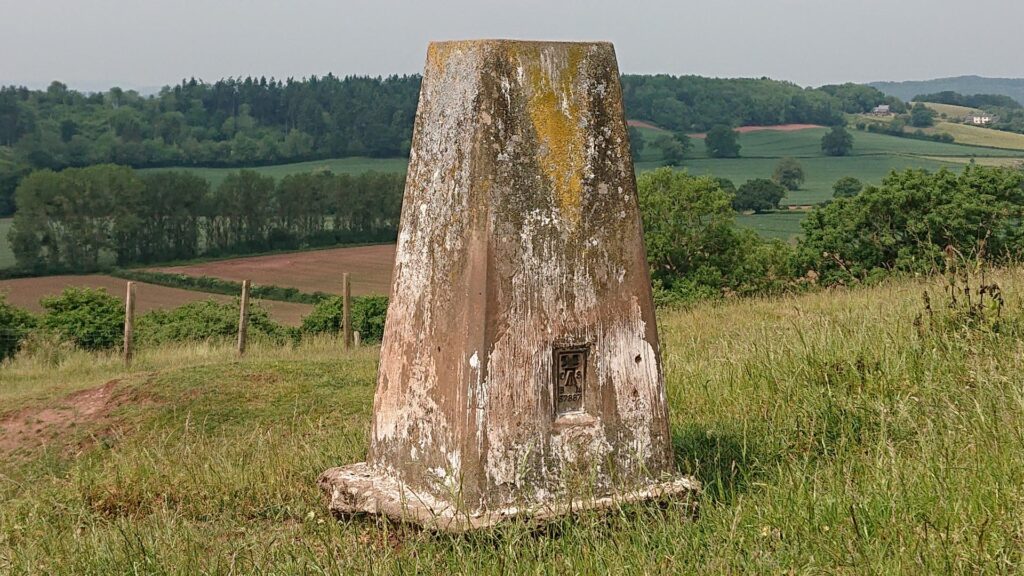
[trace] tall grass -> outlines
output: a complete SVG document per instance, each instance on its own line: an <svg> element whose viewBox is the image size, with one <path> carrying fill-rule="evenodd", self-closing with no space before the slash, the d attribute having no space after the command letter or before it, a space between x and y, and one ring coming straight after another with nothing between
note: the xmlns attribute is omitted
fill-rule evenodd
<svg viewBox="0 0 1024 576"><path fill-rule="evenodd" d="M0 456L0 573L312 573L454 573L636 574L699 573L1004 574L1022 571L1024 544L1024 347L1017 336L940 323L921 329L922 291L930 289L932 310L942 313L940 280L893 282L870 288L704 305L689 310L662 312L660 322L675 447L680 467L705 483L699 519L690 522L678 509L639 504L606 514L589 513L536 528L519 522L464 536L437 535L373 519L333 520L317 492L314 481L323 468L364 459L376 366L376 349L366 348L345 356L330 337L290 348L257 347L241 361L225 346L204 345L143 351L134 369L126 372L114 357L71 355L56 365L37 365L23 358L0 372L0 404L31 407L117 377L127 400L103 421L82 424L74 435ZM995 273L1006 300L1003 314L1021 315L1024 270Z"/></svg>

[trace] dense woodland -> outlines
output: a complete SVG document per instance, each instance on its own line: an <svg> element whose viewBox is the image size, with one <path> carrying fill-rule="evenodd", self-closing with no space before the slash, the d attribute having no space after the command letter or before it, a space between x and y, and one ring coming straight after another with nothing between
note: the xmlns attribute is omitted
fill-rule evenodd
<svg viewBox="0 0 1024 576"><path fill-rule="evenodd" d="M191 78L149 97L116 88L103 93L81 94L56 81L43 91L17 87L0 88L0 216L14 212L13 194L19 182L33 170L79 167L110 163L140 168L177 166L244 167L348 156L401 157L408 153L420 82L419 76L355 77L340 78L331 75L304 79L231 78L208 84ZM791 83L762 79L715 79L692 76L679 77L623 75L624 104L630 117L650 121L677 131L703 131L715 125L814 123L830 125L842 123L842 112L863 112L884 101L901 108L903 104L872 88L852 84L806 89Z"/></svg>
<svg viewBox="0 0 1024 576"><path fill-rule="evenodd" d="M342 79L330 75L302 80L228 79L209 84L190 79L150 97L115 88L105 93L82 94L54 81L45 91L11 87L0 89L0 214L10 214L14 208L10 200L17 183L31 171L111 163L135 167L200 166L243 167L347 156L396 157L408 154L419 86L419 76L376 78L353 77Z"/></svg>
<svg viewBox="0 0 1024 576"><path fill-rule="evenodd" d="M898 111L904 111L903 103L870 87L855 84L829 85L816 89L802 88L792 83L766 79L723 79L694 76L677 77L665 75L648 76L626 75L622 77L624 104L629 118L649 121L674 131L703 132L716 125L742 126L747 125L774 125L792 123L807 123L827 125L844 124L844 113L867 112L879 104L888 103Z"/></svg>
<svg viewBox="0 0 1024 576"><path fill-rule="evenodd" d="M963 94L996 94L1008 96L1019 102L1024 102L1024 78L994 78L975 76L962 76L919 81L881 82L873 82L868 85L878 89L885 93L907 101L913 101L917 95L936 93L944 91L951 91Z"/></svg>
<svg viewBox="0 0 1024 576"><path fill-rule="evenodd" d="M9 239L21 270L34 272L93 271L114 263L121 265L336 244L394 240L397 230L404 179L403 175L367 173L356 176L326 172L290 175L278 181L246 169L229 175L217 188L211 188L207 180L183 171L152 172L141 175L125 166L99 165L82 168L34 171L17 189L18 209Z"/></svg>

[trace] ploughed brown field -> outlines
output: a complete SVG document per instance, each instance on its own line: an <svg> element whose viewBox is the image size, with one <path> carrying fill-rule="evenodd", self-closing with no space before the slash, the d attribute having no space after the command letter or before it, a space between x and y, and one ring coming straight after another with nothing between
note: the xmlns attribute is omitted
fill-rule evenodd
<svg viewBox="0 0 1024 576"><path fill-rule="evenodd" d="M42 311L39 301L42 297L59 294L64 288L71 286L97 288L103 288L112 295L124 300L126 280L104 275L62 275L33 278L25 278L0 281L0 293L5 293L9 302L16 306L36 312ZM136 311L141 314L151 310L174 308L193 301L211 299L221 302L228 302L232 300L230 296L207 293L136 282ZM273 319L287 325L297 325L301 323L301 319L312 310L312 306L304 304L261 300L260 304L267 309Z"/></svg>
<svg viewBox="0 0 1024 576"><path fill-rule="evenodd" d="M340 294L343 273L349 272L353 295L388 295L395 255L395 244L383 244L368 246L348 247L240 258L189 265L157 268L156 271L193 276L207 276L237 281L250 280L257 284L296 288L304 292L314 292L319 291L332 294Z"/></svg>

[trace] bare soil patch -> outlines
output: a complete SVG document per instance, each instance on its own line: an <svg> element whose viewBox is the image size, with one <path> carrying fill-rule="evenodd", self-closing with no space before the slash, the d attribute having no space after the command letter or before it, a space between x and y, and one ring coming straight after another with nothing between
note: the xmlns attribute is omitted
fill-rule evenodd
<svg viewBox="0 0 1024 576"><path fill-rule="evenodd" d="M230 259L191 265L157 268L158 271L193 276L208 276L237 281L250 280L257 284L293 287L305 292L319 291L332 294L340 294L342 274L346 272L350 274L353 295L387 295L390 291L391 276L395 257L395 244L349 247Z"/></svg>
<svg viewBox="0 0 1024 576"><path fill-rule="evenodd" d="M10 453L21 449L37 447L54 442L64 445L73 444L71 432L81 429L95 430L105 428L109 423L110 415L113 409L131 400L130 394L115 394L119 380L112 380L101 386L79 391L69 395L46 407L31 407L0 417L0 453Z"/></svg>
<svg viewBox="0 0 1024 576"><path fill-rule="evenodd" d="M74 286L106 289L109 294L123 300L125 295L126 281L122 279L104 275L60 275L32 278L23 278L0 281L0 292L7 293L7 300L14 305L37 313L42 311L39 301L42 297L59 294L64 288ZM231 302L233 297L136 282L137 313L144 313L151 310L174 308L193 301L212 299L219 302ZM259 301L276 321L289 325L299 325L301 318L312 310L311 305L263 300Z"/></svg>

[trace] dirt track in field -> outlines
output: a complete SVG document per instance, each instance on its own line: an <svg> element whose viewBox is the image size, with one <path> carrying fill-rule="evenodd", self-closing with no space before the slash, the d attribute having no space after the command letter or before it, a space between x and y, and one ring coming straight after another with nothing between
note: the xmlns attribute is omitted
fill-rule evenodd
<svg viewBox="0 0 1024 576"><path fill-rule="evenodd" d="M350 274L353 295L387 295L390 291L390 283L395 254L395 244L338 248L262 256L247 257L182 266L155 268L159 271L192 276L207 276L239 281L248 279L257 284L293 287L305 292L319 291L334 294L340 294L342 274L346 272Z"/></svg>
<svg viewBox="0 0 1024 576"><path fill-rule="evenodd" d="M42 311L39 301L42 297L59 294L64 288L72 286L80 287L103 288L110 294L124 300L126 281L122 279L103 275L62 275L32 278L24 278L0 281L0 293L5 293L8 301L16 306L36 312ZM140 314L151 310L175 308L191 301L211 299L221 302L230 302L233 297L136 282L136 311ZM260 304L266 308L274 320L289 325L298 325L304 315L308 314L312 306L303 304L262 300Z"/></svg>
<svg viewBox="0 0 1024 576"><path fill-rule="evenodd" d="M632 127L645 128L653 130L667 132L664 128L659 127L649 122L641 120L627 120L627 125Z"/></svg>
<svg viewBox="0 0 1024 576"><path fill-rule="evenodd" d="M763 131L768 131L791 132L809 129L822 128L825 126L810 124L783 124L785 125L761 126L744 126L734 129L740 133L745 133ZM706 138L706 133L699 133L695 134L689 134L690 138L701 139Z"/></svg>

